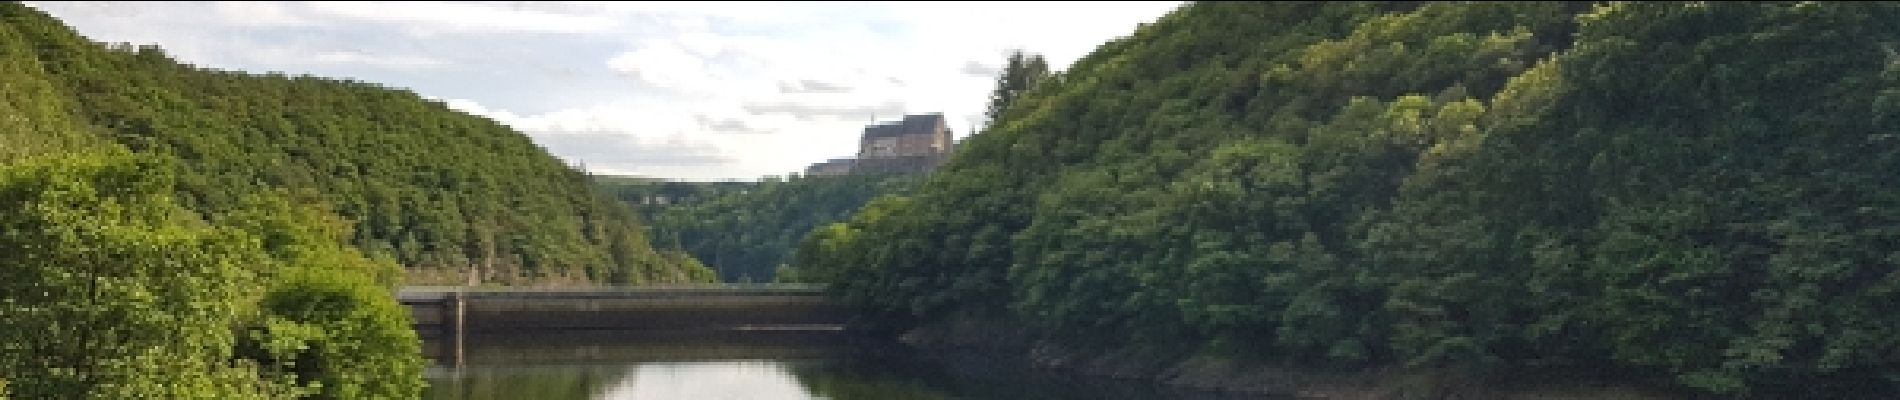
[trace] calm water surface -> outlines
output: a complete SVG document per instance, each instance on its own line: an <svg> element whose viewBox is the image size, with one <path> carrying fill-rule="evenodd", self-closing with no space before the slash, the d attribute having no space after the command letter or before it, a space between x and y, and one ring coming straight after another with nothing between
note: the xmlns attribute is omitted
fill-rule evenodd
<svg viewBox="0 0 1900 400"><path fill-rule="evenodd" d="M446 345L430 341L432 358L425 399L454 400L519 399L761 400L1008 399L1062 400L1079 399L1253 400L1258 398L1163 390L1152 385L1102 379L1070 377L996 361L953 360L919 355L882 343L850 338L826 332L627 333L622 331L465 338L460 368L443 356Z"/></svg>

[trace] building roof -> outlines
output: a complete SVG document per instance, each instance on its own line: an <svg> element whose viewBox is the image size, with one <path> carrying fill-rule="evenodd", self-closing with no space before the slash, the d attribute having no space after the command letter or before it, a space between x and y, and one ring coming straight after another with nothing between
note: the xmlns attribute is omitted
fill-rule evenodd
<svg viewBox="0 0 1900 400"><path fill-rule="evenodd" d="M867 126L864 133L865 139L922 134L933 134L937 132L935 128L942 125L944 119L942 113L931 113L905 116L901 121L881 123Z"/></svg>
<svg viewBox="0 0 1900 400"><path fill-rule="evenodd" d="M866 139L886 137L894 137L902 135L904 133L901 125L889 123L866 126L864 136Z"/></svg>
<svg viewBox="0 0 1900 400"><path fill-rule="evenodd" d="M932 134L936 133L935 128L943 124L943 116L939 113L930 113L932 114L912 115L906 116L902 122L903 130L904 134Z"/></svg>

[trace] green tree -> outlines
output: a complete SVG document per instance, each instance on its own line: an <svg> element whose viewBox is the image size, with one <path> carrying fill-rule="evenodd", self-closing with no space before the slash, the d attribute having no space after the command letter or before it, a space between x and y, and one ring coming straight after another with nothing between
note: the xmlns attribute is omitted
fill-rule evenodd
<svg viewBox="0 0 1900 400"><path fill-rule="evenodd" d="M0 343L0 373L4 373L12 395L27 398L249 398L267 396L272 388L255 379L254 365L232 364L233 328L250 309L247 300L255 297L256 275L245 267L265 260L248 234L234 228L209 226L171 200L171 178L165 166L148 161L120 158L73 158L51 157L21 162L0 170L0 201L13 205L0 211L0 279Z"/></svg>
<svg viewBox="0 0 1900 400"><path fill-rule="evenodd" d="M408 320L408 311L389 295L400 286L401 269L392 259L367 257L346 244L349 223L322 209L296 205L291 199L301 197L290 193L271 193L246 197L237 211L216 218L221 225L237 227L258 236L261 249L271 257L269 262L257 267L268 283L257 303L258 314L241 325L237 357L258 362L267 378L299 387L313 397L332 399L377 398L414 398L420 395L422 363L420 342Z"/></svg>
<svg viewBox="0 0 1900 400"><path fill-rule="evenodd" d="M1030 54L1020 50L1014 50L1006 57L1006 62L996 79L995 87L990 96L990 100L985 115L990 121L997 121L1003 113L1026 92L1032 89L1041 81L1051 76L1051 72L1044 57L1039 54Z"/></svg>
<svg viewBox="0 0 1900 400"><path fill-rule="evenodd" d="M153 158L118 155L43 157L0 168L0 197L17 206L0 214L0 249L5 249L4 294L0 300L0 336L9 339L0 349L0 368L12 394L30 398L270 398L315 396L323 398L412 398L420 394L421 352L404 310L390 295L400 271L391 261L367 259L341 242L343 223L319 210L295 207L279 195L252 195L241 210L207 219L174 203L173 165Z"/></svg>

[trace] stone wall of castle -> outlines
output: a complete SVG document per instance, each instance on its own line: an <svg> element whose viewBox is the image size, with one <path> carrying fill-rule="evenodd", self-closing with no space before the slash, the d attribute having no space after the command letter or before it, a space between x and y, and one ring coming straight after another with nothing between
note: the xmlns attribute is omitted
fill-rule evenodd
<svg viewBox="0 0 1900 400"><path fill-rule="evenodd" d="M870 125L865 128L856 159L836 159L812 165L806 169L806 175L837 175L861 173L875 173L918 174L931 172L947 160L954 147L952 135L941 114L908 115L900 121Z"/></svg>

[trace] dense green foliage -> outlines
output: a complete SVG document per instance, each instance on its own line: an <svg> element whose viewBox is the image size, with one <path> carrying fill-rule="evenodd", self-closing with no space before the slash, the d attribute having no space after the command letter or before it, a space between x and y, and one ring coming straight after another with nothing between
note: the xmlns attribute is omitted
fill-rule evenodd
<svg viewBox="0 0 1900 400"><path fill-rule="evenodd" d="M265 391L239 367L224 365L232 358L233 326L237 325L239 301L257 281L243 266L263 259L238 230L193 224L187 220L188 212L170 201L165 175L158 168L64 159L56 163L34 162L11 166L0 177L0 201L12 205L0 217L0 286L0 343L0 368L12 382L11 394L27 398L87 397L92 398L255 396Z"/></svg>
<svg viewBox="0 0 1900 400"><path fill-rule="evenodd" d="M206 217L176 203L175 166L160 159L122 155L61 154L22 160L0 167L0 201L19 207L0 211L0 308L0 378L10 381L10 394L30 398L279 398L315 395L320 398L415 397L421 388L421 352L405 312L389 295L400 269L391 261L366 258L343 242L343 224L319 211L291 206L282 194L263 193L246 197L237 211ZM323 298L321 305L278 300L285 298Z"/></svg>
<svg viewBox="0 0 1900 400"><path fill-rule="evenodd" d="M683 249L715 270L723 282L769 282L778 280L777 271L789 261L790 253L813 228L843 220L875 196L891 193L905 193L918 178L906 175L864 174L837 176L792 176L788 178L767 178L755 183L691 183L679 182L625 183L612 186L622 199L637 205L650 224L655 243ZM669 199L667 204L650 204L656 196Z"/></svg>
<svg viewBox="0 0 1900 400"><path fill-rule="evenodd" d="M847 222L822 228L803 243L794 264L848 300L898 321L933 320L967 312L1011 316L1055 339L1109 346L1163 347L1187 342L1196 351L1347 366L1397 364L1489 371L1542 367L1598 370L1719 395L1805 398L1866 396L1900 389L1900 281L1900 153L1895 41L1900 40L1900 5L1889 3L1193 3L1108 44L1023 95L913 195L876 199Z"/></svg>
<svg viewBox="0 0 1900 400"><path fill-rule="evenodd" d="M392 300L390 293L400 282L401 268L391 259L371 259L347 245L349 224L324 209L291 204L292 195L282 194L246 197L239 209L217 220L220 225L237 227L258 236L258 242L273 261L258 267L270 285L257 301L258 315L245 324L238 342L239 356L258 361L268 376L276 376L318 398L341 399L398 397L411 399L419 395L420 385L406 377L419 376L422 366L418 337L409 325L408 310Z"/></svg>
<svg viewBox="0 0 1900 400"><path fill-rule="evenodd" d="M232 209L251 187L310 189L354 225L351 243L366 251L390 254L412 271L412 281L451 283L466 281L472 267L486 281L673 282L709 279L708 274L651 248L630 210L593 189L586 174L568 167L524 136L496 122L458 112L405 91L367 83L273 74L262 76L200 69L172 61L157 47L104 46L85 40L53 19L27 7L11 3L0 15L27 50L7 63L37 63L47 82L19 89L22 95L64 96L78 119L94 127L92 134L143 153L176 158L184 169L178 178L181 205L208 213Z"/></svg>

